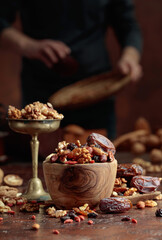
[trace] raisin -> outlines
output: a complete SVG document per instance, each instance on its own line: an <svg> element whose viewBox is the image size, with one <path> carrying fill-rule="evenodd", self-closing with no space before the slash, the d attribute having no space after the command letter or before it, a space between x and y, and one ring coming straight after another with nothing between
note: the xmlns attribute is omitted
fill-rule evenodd
<svg viewBox="0 0 162 240"><path fill-rule="evenodd" d="M100 162L100 156L96 155L94 155L93 158L94 161L95 159L95 162Z"/></svg>
<svg viewBox="0 0 162 240"><path fill-rule="evenodd" d="M120 220L123 221L130 221L131 220L130 216L125 216Z"/></svg>
<svg viewBox="0 0 162 240"><path fill-rule="evenodd" d="M77 216L73 210L72 210L70 211L69 211L67 215L72 219L75 219L76 216L77 218Z"/></svg>
<svg viewBox="0 0 162 240"><path fill-rule="evenodd" d="M90 212L89 214L88 212L88 216L87 214L88 218L95 218L99 215L98 214L94 212Z"/></svg>
<svg viewBox="0 0 162 240"><path fill-rule="evenodd" d="M162 217L162 209L157 209L155 213L156 217Z"/></svg>
<svg viewBox="0 0 162 240"><path fill-rule="evenodd" d="M130 185L136 188L137 188L140 193L147 193L151 192L156 191L160 184L160 182L159 178L155 177L147 176L134 176L131 181L131 184Z"/></svg>
<svg viewBox="0 0 162 240"><path fill-rule="evenodd" d="M109 213L119 213L127 211L132 207L131 201L125 198L116 197L113 197L109 198L105 198L100 201L99 207L102 212Z"/></svg>
<svg viewBox="0 0 162 240"><path fill-rule="evenodd" d="M74 143L70 143L67 145L67 149L70 149L71 151L76 148L77 148L77 145Z"/></svg>

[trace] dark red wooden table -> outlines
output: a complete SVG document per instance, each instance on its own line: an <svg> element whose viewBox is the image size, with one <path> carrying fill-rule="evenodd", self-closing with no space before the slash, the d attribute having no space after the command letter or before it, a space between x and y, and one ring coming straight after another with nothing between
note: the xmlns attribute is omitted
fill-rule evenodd
<svg viewBox="0 0 162 240"><path fill-rule="evenodd" d="M69 240L73 239L80 240L103 240L101 239L108 240L154 240L162 240L162 218L155 216L155 212L157 208L162 208L162 201L158 201L158 206L153 208L146 208L142 210L137 209L134 207L126 213L118 214L99 214L98 218L93 219L94 223L93 225L88 225L88 220L87 219L79 223L75 222L71 224L64 224L60 222L60 219L50 218L44 213L43 209L38 213L34 213L36 220L31 220L32 213L27 213L19 212L19 206L11 208L16 211L15 215L4 214L0 214L0 217L3 217L3 221L0 224L0 240L16 240L39 239L46 240L50 239ZM23 186L21 190L25 189L27 183L31 176L31 163L24 163L22 162L16 163L12 163L1 166L0 167L4 170L5 174L11 173L18 174L23 177L24 181ZM131 154L118 154L117 159L121 162L127 162L131 160ZM136 224L129 222L122 222L121 220L124 215L128 215L132 218L137 219L138 223ZM40 228L37 232L31 229L34 222L40 224ZM43 180L42 164L40 162L39 167L39 177ZM60 233L58 236L52 233L52 229L58 229ZM159 189L162 190L162 185Z"/></svg>

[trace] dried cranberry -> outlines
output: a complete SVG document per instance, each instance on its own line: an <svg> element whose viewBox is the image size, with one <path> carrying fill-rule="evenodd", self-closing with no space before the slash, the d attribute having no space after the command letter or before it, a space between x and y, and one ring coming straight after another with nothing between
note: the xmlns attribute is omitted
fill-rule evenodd
<svg viewBox="0 0 162 240"><path fill-rule="evenodd" d="M74 143L70 143L67 145L67 149L70 149L71 151L76 148L77 148L77 145Z"/></svg>
<svg viewBox="0 0 162 240"><path fill-rule="evenodd" d="M162 217L162 209L157 209L155 213L156 217Z"/></svg>

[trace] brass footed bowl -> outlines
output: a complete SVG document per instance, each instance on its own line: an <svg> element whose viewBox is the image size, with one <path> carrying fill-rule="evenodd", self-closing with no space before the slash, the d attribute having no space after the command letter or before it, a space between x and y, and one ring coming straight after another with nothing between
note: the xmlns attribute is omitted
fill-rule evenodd
<svg viewBox="0 0 162 240"><path fill-rule="evenodd" d="M106 197L110 197L112 192L116 176L117 166L117 161L103 163L85 164L79 164L71 165L56 163L52 163L48 160L43 161L43 168L45 180L49 193L56 207L60 209L71 209L74 207L78 207L88 203L91 208L97 207L101 199Z"/></svg>

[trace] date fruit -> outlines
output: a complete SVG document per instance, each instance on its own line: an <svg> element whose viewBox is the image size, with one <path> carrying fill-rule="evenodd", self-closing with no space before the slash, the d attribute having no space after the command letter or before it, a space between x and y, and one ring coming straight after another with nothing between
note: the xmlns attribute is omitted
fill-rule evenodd
<svg viewBox="0 0 162 240"><path fill-rule="evenodd" d="M110 150L114 155L115 153L115 148L112 142L107 138L100 134L96 133L93 133L89 135L87 139L87 143L89 146L94 145L98 146L104 151L108 153Z"/></svg>
<svg viewBox="0 0 162 240"><path fill-rule="evenodd" d="M139 165L135 164L131 164L127 163L129 164L118 164L117 171L117 177L124 177L122 178L132 177L138 175L142 175L143 173L143 168Z"/></svg>
<svg viewBox="0 0 162 240"><path fill-rule="evenodd" d="M100 201L99 207L102 212L107 213L121 213L129 210L132 206L132 205L131 201L125 198L117 197L112 197L110 198L105 198Z"/></svg>
<svg viewBox="0 0 162 240"><path fill-rule="evenodd" d="M137 188L140 193L148 193L156 191L160 184L160 179L156 177L146 176L134 176L131 181L131 184L130 185L136 188Z"/></svg>

